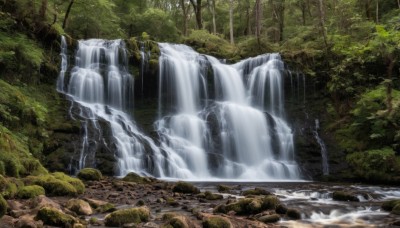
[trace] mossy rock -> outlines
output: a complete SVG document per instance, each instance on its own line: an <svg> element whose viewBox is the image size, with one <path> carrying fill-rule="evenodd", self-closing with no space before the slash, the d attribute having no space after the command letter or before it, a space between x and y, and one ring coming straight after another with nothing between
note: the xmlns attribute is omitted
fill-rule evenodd
<svg viewBox="0 0 400 228"><path fill-rule="evenodd" d="M282 215L286 214L287 210L288 210L286 206L281 204L279 204L276 208L275 210L277 214L284 214Z"/></svg>
<svg viewBox="0 0 400 228"><path fill-rule="evenodd" d="M391 213L396 215L400 215L400 203L397 203L393 208L391 212Z"/></svg>
<svg viewBox="0 0 400 228"><path fill-rule="evenodd" d="M251 195L270 195L272 194L264 189L258 188L253 188L255 189L250 189L243 192L242 195L246 196Z"/></svg>
<svg viewBox="0 0 400 228"><path fill-rule="evenodd" d="M205 199L210 200L219 200L223 199L223 196L219 194L214 194L208 191L207 191L204 193Z"/></svg>
<svg viewBox="0 0 400 228"><path fill-rule="evenodd" d="M231 191L231 187L224 185L218 185L217 190L218 188L218 192L223 193L229 193Z"/></svg>
<svg viewBox="0 0 400 228"><path fill-rule="evenodd" d="M276 208L279 204L280 203L277 197L272 195L270 196L254 198L248 198L240 199L239 201L225 205L221 205L217 206L214 210L214 212L219 213L227 213L233 210L236 214L241 215L256 214L264 210L275 210Z"/></svg>
<svg viewBox="0 0 400 228"><path fill-rule="evenodd" d="M286 216L291 219L296 220L302 219L301 218L301 213L296 209L288 209L286 213Z"/></svg>
<svg viewBox="0 0 400 228"><path fill-rule="evenodd" d="M0 218L4 216L6 214L8 205L5 199L0 195Z"/></svg>
<svg viewBox="0 0 400 228"><path fill-rule="evenodd" d="M275 223L279 221L280 220L280 216L277 214L273 214L271 215L266 215L259 218L257 219L260 221L264 223Z"/></svg>
<svg viewBox="0 0 400 228"><path fill-rule="evenodd" d="M8 179L10 180L6 180L5 186L3 186L3 189L0 193L3 197L7 199L11 199L15 197L18 191L18 187L23 187L23 183L18 183L20 182L16 179Z"/></svg>
<svg viewBox="0 0 400 228"><path fill-rule="evenodd" d="M278 206L280 203L279 199L275 196L273 195L269 195L267 196L263 198L262 197L263 209L271 209L275 210Z"/></svg>
<svg viewBox="0 0 400 228"><path fill-rule="evenodd" d="M151 181L150 179L143 177L142 177L139 175L133 172L129 173L121 180L128 182L139 183L143 184L141 183L150 183Z"/></svg>
<svg viewBox="0 0 400 228"><path fill-rule="evenodd" d="M25 186L19 189L17 193L18 198L24 199L28 199L36 197L40 195L45 195L45 189L41 186L37 185L33 185L31 186Z"/></svg>
<svg viewBox="0 0 400 228"><path fill-rule="evenodd" d="M6 188L6 186L8 183L7 179L2 175L0 173L0 192L4 191Z"/></svg>
<svg viewBox="0 0 400 228"><path fill-rule="evenodd" d="M5 165L3 161L0 161L0 175L5 175L6 173L5 169Z"/></svg>
<svg viewBox="0 0 400 228"><path fill-rule="evenodd" d="M123 226L124 224L133 223L137 223L144 222L148 221L148 220L150 216L150 212L148 208L146 207L138 207L140 208L135 208L116 210L118 211L113 212L105 217L105 224L106 226L119 227Z"/></svg>
<svg viewBox="0 0 400 228"><path fill-rule="evenodd" d="M99 213L112 212L116 210L115 205L108 202L98 200L90 199L85 199L90 205L93 208Z"/></svg>
<svg viewBox="0 0 400 228"><path fill-rule="evenodd" d="M102 179L102 174L99 170L92 168L85 168L81 170L80 170L78 174L77 175L78 178L85 181L98 181Z"/></svg>
<svg viewBox="0 0 400 228"><path fill-rule="evenodd" d="M334 192L333 193L333 200L340 201L347 201L358 202L360 201L354 193L341 191L336 191Z"/></svg>
<svg viewBox="0 0 400 228"><path fill-rule="evenodd" d="M164 227L181 228L190 228L190 227L185 218L185 217L177 215L168 220L168 221L165 225L164 223Z"/></svg>
<svg viewBox="0 0 400 228"><path fill-rule="evenodd" d="M65 181L72 185L76 190L78 194L83 194L85 191L85 186L83 182L80 179L69 176L61 172L56 172L52 174L55 177L60 180Z"/></svg>
<svg viewBox="0 0 400 228"><path fill-rule="evenodd" d="M232 226L231 222L227 219L219 216L212 216L214 217L210 217L203 221L203 228L231 228Z"/></svg>
<svg viewBox="0 0 400 228"><path fill-rule="evenodd" d="M64 227L72 227L76 222L77 224L77 219L58 210L54 208L48 207L42 207L38 212L36 216L36 220L41 220L46 225Z"/></svg>
<svg viewBox="0 0 400 228"><path fill-rule="evenodd" d="M53 196L75 196L81 194L85 191L85 187L82 181L76 178L71 177L61 172L39 176L29 176L24 179L25 182L30 185L35 184L43 187L48 195Z"/></svg>
<svg viewBox="0 0 400 228"><path fill-rule="evenodd" d="M196 194L200 193L200 190L196 187L193 185L189 183L180 181L175 184L173 188L173 192L178 192L188 194Z"/></svg>
<svg viewBox="0 0 400 228"><path fill-rule="evenodd" d="M72 199L67 202L66 207L67 208L72 211L76 213L78 215L91 215L93 212L91 207L88 202L85 201L80 199Z"/></svg>
<svg viewBox="0 0 400 228"><path fill-rule="evenodd" d="M392 211L393 209L396 205L400 205L400 199L396 199L394 200L390 200L385 202L381 205L382 209L384 209L386 211Z"/></svg>

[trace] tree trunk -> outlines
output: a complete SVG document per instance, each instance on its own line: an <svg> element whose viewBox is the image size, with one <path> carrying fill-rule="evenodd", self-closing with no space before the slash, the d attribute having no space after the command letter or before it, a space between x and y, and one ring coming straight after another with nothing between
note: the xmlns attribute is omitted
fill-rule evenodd
<svg viewBox="0 0 400 228"><path fill-rule="evenodd" d="M215 4L216 0L212 0L212 15L213 29L213 33L215 34L217 33L216 28L216 19L215 11L216 7L215 9L216 2Z"/></svg>
<svg viewBox="0 0 400 228"><path fill-rule="evenodd" d="M393 55L390 55L387 60L388 64L387 71L387 82L385 83L386 85L386 104L388 112L388 115L390 115L393 109L392 98L392 74L394 66L397 60L397 58L394 58Z"/></svg>
<svg viewBox="0 0 400 228"><path fill-rule="evenodd" d="M63 23L62 28L65 29L67 24L68 19L70 12L75 0L70 0L70 2L68 6L67 11L66 11Z"/></svg>
<svg viewBox="0 0 400 228"><path fill-rule="evenodd" d="M42 0L41 5L39 12L39 14L40 18L44 20L46 18L46 14L48 5L48 0Z"/></svg>
<svg viewBox="0 0 400 228"><path fill-rule="evenodd" d="M256 24L255 29L255 34L257 38L258 43L260 44L261 27L262 13L261 0L256 0L255 4L255 20Z"/></svg>
<svg viewBox="0 0 400 228"><path fill-rule="evenodd" d="M306 4L303 0L301 3L302 19L302 25L305 26L306 24Z"/></svg>
<svg viewBox="0 0 400 228"><path fill-rule="evenodd" d="M196 0L196 3L195 0L190 0L191 3L195 12L196 22L198 29L203 29L202 18L202 0Z"/></svg>
<svg viewBox="0 0 400 228"><path fill-rule="evenodd" d="M328 51L328 44L326 31L325 26L325 15L323 3L323 0L319 0L319 22L320 24L321 32L323 36L326 52Z"/></svg>
<svg viewBox="0 0 400 228"><path fill-rule="evenodd" d="M188 7L185 6L185 0L181 0L180 3L181 1L181 5L183 16L183 35L186 36L187 36L187 19L188 11Z"/></svg>
<svg viewBox="0 0 400 228"><path fill-rule="evenodd" d="M230 20L230 43L233 44L234 44L233 28L233 0L230 0L229 16Z"/></svg>
<svg viewBox="0 0 400 228"><path fill-rule="evenodd" d="M398 6L400 10L400 0L397 0Z"/></svg>
<svg viewBox="0 0 400 228"><path fill-rule="evenodd" d="M285 0L280 0L282 1L279 1L278 15L279 23L279 41L283 41L284 22L284 16L285 4Z"/></svg>
<svg viewBox="0 0 400 228"><path fill-rule="evenodd" d="M248 35L252 34L251 31L251 20L250 7L250 3L251 2L247 1L246 12L247 20L246 18L247 22L247 23L246 33L244 34Z"/></svg>
<svg viewBox="0 0 400 228"><path fill-rule="evenodd" d="M376 0L376 22L378 25L379 21L379 0Z"/></svg>
<svg viewBox="0 0 400 228"><path fill-rule="evenodd" d="M366 0L365 5L365 9L366 17L369 19L373 19L373 18L370 11L371 7L371 2L370 0Z"/></svg>

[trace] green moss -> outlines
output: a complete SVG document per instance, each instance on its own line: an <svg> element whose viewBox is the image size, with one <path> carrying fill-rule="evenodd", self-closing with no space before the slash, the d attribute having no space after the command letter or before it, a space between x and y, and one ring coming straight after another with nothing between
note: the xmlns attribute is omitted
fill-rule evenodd
<svg viewBox="0 0 400 228"><path fill-rule="evenodd" d="M6 214L8 205L4 198L0 195L0 218L4 216Z"/></svg>
<svg viewBox="0 0 400 228"><path fill-rule="evenodd" d="M68 182L70 184L75 188L78 194L83 194L85 191L85 187L84 183L80 180L76 178L71 177L61 172L56 172L52 175L57 179Z"/></svg>
<svg viewBox="0 0 400 228"><path fill-rule="evenodd" d="M251 195L268 195L272 194L270 193L264 189L258 188L254 188L256 189L251 189L244 191L243 191L242 195L246 196Z"/></svg>
<svg viewBox="0 0 400 228"><path fill-rule="evenodd" d="M5 175L6 174L5 165L3 161L0 161L0 175Z"/></svg>
<svg viewBox="0 0 400 228"><path fill-rule="evenodd" d="M7 186L8 182L6 178L0 174L0 192L4 191L6 188L6 184Z"/></svg>
<svg viewBox="0 0 400 228"><path fill-rule="evenodd" d="M390 200L383 203L381 207L386 211L392 211L394 207L398 204L400 204L400 199L395 199L397 200Z"/></svg>
<svg viewBox="0 0 400 228"><path fill-rule="evenodd" d="M164 226L176 228L189 228L189 226L185 220L186 219L182 216L175 216L171 218Z"/></svg>
<svg viewBox="0 0 400 228"><path fill-rule="evenodd" d="M69 210L74 212L78 215L91 215L93 212L91 207L88 202L85 201L80 199L71 199L67 202L66 206Z"/></svg>
<svg viewBox="0 0 400 228"><path fill-rule="evenodd" d="M203 224L203 228L231 228L232 226L228 219L221 217L217 216L213 216L206 219L202 224Z"/></svg>
<svg viewBox="0 0 400 228"><path fill-rule="evenodd" d="M96 207L96 211L100 213L111 212L115 211L116 209L115 205L110 203L107 203L103 205L99 205Z"/></svg>
<svg viewBox="0 0 400 228"><path fill-rule="evenodd" d="M271 215L266 215L259 218L257 219L260 221L266 223L275 223L279 221L280 220L280 216L277 214L273 214Z"/></svg>
<svg viewBox="0 0 400 228"><path fill-rule="evenodd" d="M77 175L78 178L82 180L89 181L98 181L102 179L102 174L99 170L92 168L85 168L81 170L80 170L78 174Z"/></svg>
<svg viewBox="0 0 400 228"><path fill-rule="evenodd" d="M275 210L279 203L280 203L277 197L275 196L269 195L271 196L253 198L249 198L239 199L237 202L231 203L227 205L221 205L217 206L214 210L214 212L219 213L228 213L229 211L233 211L237 214L239 215L256 214L264 210Z"/></svg>
<svg viewBox="0 0 400 228"><path fill-rule="evenodd" d="M196 194L200 192L200 190L193 185L189 183L180 181L175 184L173 188L173 192L177 192L191 194Z"/></svg>
<svg viewBox="0 0 400 228"><path fill-rule="evenodd" d="M84 192L84 184L78 179L70 177L62 173L54 173L53 175L33 176L28 176L23 180L28 184L33 184L38 185L43 187L48 195L53 196L75 196Z"/></svg>
<svg viewBox="0 0 400 228"><path fill-rule="evenodd" d="M301 219L301 213L296 209L288 209L286 213L286 216L290 218L291 219L296 220Z"/></svg>
<svg viewBox="0 0 400 228"><path fill-rule="evenodd" d="M75 218L60 211L54 208L46 207L42 207L38 212L36 218L37 220L41 220L46 225L64 227L72 227L77 221Z"/></svg>
<svg viewBox="0 0 400 228"><path fill-rule="evenodd" d="M333 193L333 200L342 201L348 201L359 202L359 200L356 195L353 194L355 193L340 191L336 191L334 192Z"/></svg>
<svg viewBox="0 0 400 228"><path fill-rule="evenodd" d="M208 191L207 190L204 194L206 199L209 200L218 200L223 199L223 196L219 194L214 194Z"/></svg>
<svg viewBox="0 0 400 228"><path fill-rule="evenodd" d="M137 223L144 222L148 221L150 214L150 212L148 208L144 207L138 207L140 208L123 209L115 211L105 217L105 225L108 226L121 226L128 223Z"/></svg>
<svg viewBox="0 0 400 228"><path fill-rule="evenodd" d="M10 181L6 186L4 191L2 193L3 197L7 199L11 199L14 198L17 193L18 189L17 184Z"/></svg>
<svg viewBox="0 0 400 228"><path fill-rule="evenodd" d="M223 185L218 185L218 192L224 193L228 193L232 190L231 189L229 186Z"/></svg>
<svg viewBox="0 0 400 228"><path fill-rule="evenodd" d="M18 198L25 199L33 198L40 195L45 195L45 191L43 187L37 185L34 185L30 186L26 186L19 189L17 193Z"/></svg>
<svg viewBox="0 0 400 228"><path fill-rule="evenodd" d="M122 180L127 182L142 183L150 183L151 181L147 178L142 177L139 175L135 173L131 172L132 173L128 173Z"/></svg>

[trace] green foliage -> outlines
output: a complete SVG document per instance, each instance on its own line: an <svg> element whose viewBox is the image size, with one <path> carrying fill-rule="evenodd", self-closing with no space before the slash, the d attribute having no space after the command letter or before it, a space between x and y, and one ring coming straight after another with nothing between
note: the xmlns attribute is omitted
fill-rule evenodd
<svg viewBox="0 0 400 228"><path fill-rule="evenodd" d="M37 185L33 185L31 186L25 186L19 189L17 193L17 197L23 199L28 199L33 198L40 195L45 195L45 191L43 187Z"/></svg>
<svg viewBox="0 0 400 228"><path fill-rule="evenodd" d="M389 183L395 181L400 177L396 176L400 171L400 159L395 156L395 152L389 148L385 148L378 150L371 150L362 152L358 152L354 153L348 155L346 159L349 164L352 168L355 176L362 179L373 182L382 183L388 182Z"/></svg>

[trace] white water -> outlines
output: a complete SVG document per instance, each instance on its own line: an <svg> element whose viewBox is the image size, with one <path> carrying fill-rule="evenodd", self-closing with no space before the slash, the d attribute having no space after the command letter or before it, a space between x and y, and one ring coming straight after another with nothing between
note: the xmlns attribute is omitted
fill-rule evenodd
<svg viewBox="0 0 400 228"><path fill-rule="evenodd" d="M321 150L322 166L323 175L329 175L329 167L328 158L328 154L325 143L324 142L320 137L318 132L320 128L318 119L315 119L315 128L313 132L315 138L319 145Z"/></svg>
<svg viewBox="0 0 400 228"><path fill-rule="evenodd" d="M57 80L57 91L62 92L64 92L64 86L65 74L67 70L68 66L67 45L66 40L64 36L62 36L61 39L61 54L60 52L61 60L61 67L58 79Z"/></svg>

